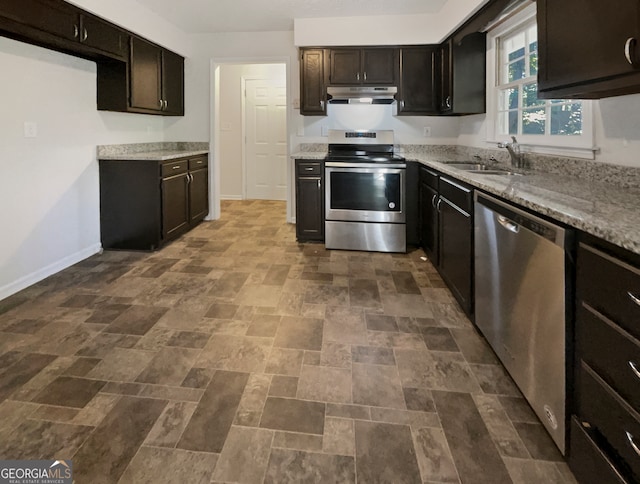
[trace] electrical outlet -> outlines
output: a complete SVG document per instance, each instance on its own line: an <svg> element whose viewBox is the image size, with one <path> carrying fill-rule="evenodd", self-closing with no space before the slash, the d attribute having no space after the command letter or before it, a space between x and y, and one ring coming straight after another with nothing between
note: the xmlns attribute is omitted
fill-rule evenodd
<svg viewBox="0 0 640 484"><path fill-rule="evenodd" d="M426 127L426 125L423 129L423 136L426 137L431 137L431 127Z"/></svg>
<svg viewBox="0 0 640 484"><path fill-rule="evenodd" d="M293 109L300 109L300 99L298 98L294 98L292 103Z"/></svg>
<svg viewBox="0 0 640 484"><path fill-rule="evenodd" d="M24 137L27 138L36 138L37 136L37 124L34 122L25 121L24 124Z"/></svg>

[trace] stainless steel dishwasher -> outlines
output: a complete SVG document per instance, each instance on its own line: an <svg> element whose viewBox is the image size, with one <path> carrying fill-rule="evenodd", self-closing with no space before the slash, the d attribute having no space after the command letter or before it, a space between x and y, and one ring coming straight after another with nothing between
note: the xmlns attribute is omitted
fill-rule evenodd
<svg viewBox="0 0 640 484"><path fill-rule="evenodd" d="M565 450L566 413L565 408L566 363L565 358L566 322L565 281L565 246L572 232L487 195L475 192L475 313L476 323L563 454Z"/></svg>

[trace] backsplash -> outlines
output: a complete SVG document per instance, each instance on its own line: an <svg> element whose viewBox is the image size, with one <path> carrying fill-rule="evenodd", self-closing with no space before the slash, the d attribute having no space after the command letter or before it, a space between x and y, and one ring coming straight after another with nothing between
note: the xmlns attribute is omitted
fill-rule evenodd
<svg viewBox="0 0 640 484"><path fill-rule="evenodd" d="M640 168L623 166L575 158L536 154L528 152L524 154L525 166L534 171L574 177L586 180L606 183L618 186L622 188L640 188ZM510 167L510 157L507 151L503 149L489 149L474 147L451 145L419 145L415 144L407 145L395 145L395 152L409 158L413 155L419 155L454 156L458 159L465 156L472 160L477 156L483 162L497 164ZM328 144L318 143L302 143L298 149L302 152L327 152Z"/></svg>

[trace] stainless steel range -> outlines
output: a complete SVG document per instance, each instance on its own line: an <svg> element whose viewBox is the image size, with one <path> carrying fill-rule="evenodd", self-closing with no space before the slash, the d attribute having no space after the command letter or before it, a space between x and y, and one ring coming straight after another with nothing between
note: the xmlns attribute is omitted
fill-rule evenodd
<svg viewBox="0 0 640 484"><path fill-rule="evenodd" d="M394 136L391 130L372 131L364 130L355 131L329 130L329 152L325 162L326 201L325 220L325 244L328 249L336 249L391 252L406 252L406 230L405 185L406 164L403 158L394 154Z"/></svg>

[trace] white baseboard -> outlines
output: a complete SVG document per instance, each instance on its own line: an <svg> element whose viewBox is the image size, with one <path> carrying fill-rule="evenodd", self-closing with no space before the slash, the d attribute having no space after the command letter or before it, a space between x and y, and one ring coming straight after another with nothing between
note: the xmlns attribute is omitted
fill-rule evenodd
<svg viewBox="0 0 640 484"><path fill-rule="evenodd" d="M242 196L240 195L221 195L220 198L222 200L243 200Z"/></svg>
<svg viewBox="0 0 640 484"><path fill-rule="evenodd" d="M95 244L74 254L68 256L28 275L22 277L15 281L4 286L0 287L0 300L4 299L38 282L87 258L95 254L100 252L102 248L101 244Z"/></svg>

